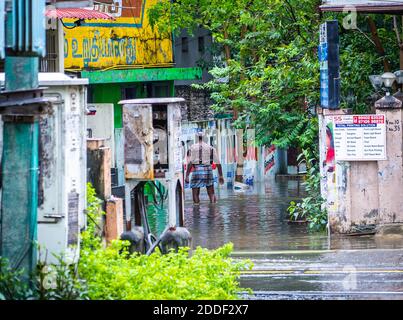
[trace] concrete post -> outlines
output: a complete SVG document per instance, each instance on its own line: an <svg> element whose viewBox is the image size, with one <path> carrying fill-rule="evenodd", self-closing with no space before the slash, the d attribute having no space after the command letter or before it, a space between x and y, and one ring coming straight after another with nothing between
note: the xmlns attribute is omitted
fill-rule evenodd
<svg viewBox="0 0 403 320"><path fill-rule="evenodd" d="M332 233L344 233L350 228L351 220L349 215L351 204L350 189L349 185L350 179L350 167L348 163L342 162L336 163L335 157L328 156L331 147L334 155L334 150L333 124L332 120L334 116L349 114L351 110L332 110L322 109L322 112L319 112L320 144L319 143L320 159L321 189L322 198L326 199L325 207L328 213L329 227ZM329 139L328 135L331 135L333 138Z"/></svg>
<svg viewBox="0 0 403 320"><path fill-rule="evenodd" d="M379 223L381 229L388 224L397 223L403 223L403 198L400 193L403 189L403 134L402 127L403 115L402 102L394 97L387 96L375 103L376 114L385 114L386 118L386 144L387 160L383 161L378 161L379 213Z"/></svg>
<svg viewBox="0 0 403 320"><path fill-rule="evenodd" d="M88 181L92 183L96 191L98 196L102 199L108 199L112 196L111 185L111 160L112 156L111 149L103 147L104 143L104 140L98 139L89 139L87 142L88 175Z"/></svg>
<svg viewBox="0 0 403 320"><path fill-rule="evenodd" d="M107 200L106 207L106 217L105 234L106 240L109 244L113 240L119 239L119 238L124 231L123 210L123 200L119 198L115 198Z"/></svg>
<svg viewBox="0 0 403 320"><path fill-rule="evenodd" d="M237 159L236 164L236 174L235 181L238 182L243 182L244 165L243 144L243 138L244 130L240 129L236 129L236 137L237 141L236 146Z"/></svg>

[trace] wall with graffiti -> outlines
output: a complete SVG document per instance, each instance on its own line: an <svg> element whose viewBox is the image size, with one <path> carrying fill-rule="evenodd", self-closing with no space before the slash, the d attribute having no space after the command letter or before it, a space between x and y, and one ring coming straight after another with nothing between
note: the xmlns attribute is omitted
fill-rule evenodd
<svg viewBox="0 0 403 320"><path fill-rule="evenodd" d="M244 132L243 137L243 144L239 146L237 136L240 132L232 127L231 120L222 119L224 120L197 122L186 122L182 124L182 141L185 149L185 153L196 140L196 134L201 131L205 134L205 141L217 149L220 158L227 187L232 187L235 181L236 170L238 158L238 148L242 148L243 164L242 174L244 183L250 185L264 180L265 178L274 177L278 170L277 161L277 154L275 146L266 147L256 146L254 129L249 129ZM219 181L215 170L215 182ZM184 161L186 164L186 155Z"/></svg>
<svg viewBox="0 0 403 320"><path fill-rule="evenodd" d="M102 10L107 12L114 16L116 20L86 20L78 27L74 27L74 22L78 19L64 19L65 45L65 70L100 69L105 69L118 67L165 66L172 65L173 61L172 41L170 37L164 37L150 27L147 15L148 8L155 4L158 0L99 0L97 6L103 6Z"/></svg>

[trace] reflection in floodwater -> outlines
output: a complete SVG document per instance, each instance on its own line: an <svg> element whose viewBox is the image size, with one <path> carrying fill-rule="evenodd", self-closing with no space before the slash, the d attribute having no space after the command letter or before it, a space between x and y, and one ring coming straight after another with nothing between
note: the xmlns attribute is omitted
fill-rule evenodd
<svg viewBox="0 0 403 320"><path fill-rule="evenodd" d="M218 204L210 204L205 189L201 194L201 206L194 206L191 199L191 193L188 189L186 193L185 216L185 225L192 234L194 247L198 246L213 249L231 241L234 245L234 251L264 251L287 250L317 250L340 249L393 248L403 248L403 240L393 240L389 241L377 239L373 236L350 237L346 236L332 236L330 240L326 233L308 233L305 225L289 224L287 211L290 201L297 200L306 195L301 181L288 180L290 181L269 181L255 185L252 189L242 193L235 192L224 188L216 191L218 199Z"/></svg>

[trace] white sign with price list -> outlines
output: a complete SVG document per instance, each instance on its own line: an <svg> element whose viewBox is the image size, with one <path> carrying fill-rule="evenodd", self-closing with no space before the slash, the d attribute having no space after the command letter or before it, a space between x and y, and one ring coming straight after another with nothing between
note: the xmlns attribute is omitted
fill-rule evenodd
<svg viewBox="0 0 403 320"><path fill-rule="evenodd" d="M333 116L334 136L335 157L337 161L373 161L386 160L386 119L385 115L372 114L374 115L349 115Z"/></svg>

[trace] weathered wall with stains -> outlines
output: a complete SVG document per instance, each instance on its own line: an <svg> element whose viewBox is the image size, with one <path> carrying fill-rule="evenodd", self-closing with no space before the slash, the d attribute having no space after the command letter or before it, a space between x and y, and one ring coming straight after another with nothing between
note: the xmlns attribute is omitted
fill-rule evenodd
<svg viewBox="0 0 403 320"><path fill-rule="evenodd" d="M74 260L78 259L79 241L79 232L86 224L84 211L86 206L86 92L85 86L88 82L84 79L72 79L61 73L39 73L39 80L40 86L45 88L44 95L54 101L50 113L40 117L40 137L39 142L40 162L38 212L38 242L41 246L41 259L47 258L47 263L58 263L53 253L59 255L64 253L65 257ZM2 144L4 131L0 130L0 147ZM5 78L0 73L0 86Z"/></svg>
<svg viewBox="0 0 403 320"><path fill-rule="evenodd" d="M375 112L378 114L386 114L387 124L387 161L378 161L378 172L379 199L379 218L381 224L398 223L403 223L403 133L402 129L403 111L400 104L400 108L391 110L379 109Z"/></svg>
<svg viewBox="0 0 403 320"><path fill-rule="evenodd" d="M355 161L351 162L341 161L336 161L333 139L333 116L351 114L349 110L323 110L319 115L320 136L321 192L323 197L326 201L324 205L328 212L329 226L332 233L352 233L375 226L379 228L385 225L403 222L403 199L402 195L403 185L403 137L401 129L403 118L402 109L384 109L377 110L377 114L385 114L387 120L386 145L387 161Z"/></svg>
<svg viewBox="0 0 403 320"><path fill-rule="evenodd" d="M124 136L125 138L124 149L125 179L147 179L151 180L154 178L153 155L153 138L152 115L152 110L151 105L124 105L123 110Z"/></svg>

